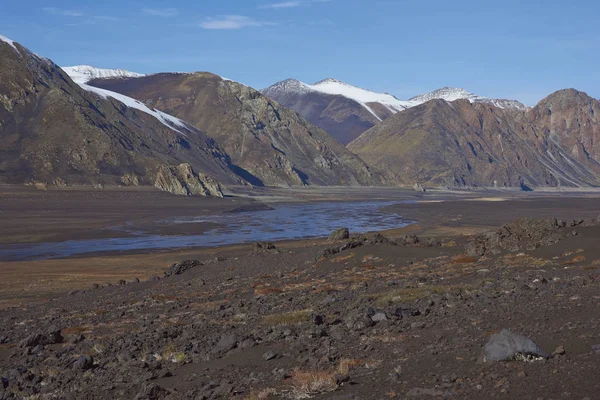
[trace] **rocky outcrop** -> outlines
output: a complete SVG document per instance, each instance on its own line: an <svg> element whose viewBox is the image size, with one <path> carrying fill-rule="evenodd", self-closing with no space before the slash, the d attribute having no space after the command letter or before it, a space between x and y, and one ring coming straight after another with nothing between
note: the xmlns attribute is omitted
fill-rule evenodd
<svg viewBox="0 0 600 400"><path fill-rule="evenodd" d="M190 164L183 163L175 167L163 165L159 167L154 184L158 189L174 194L187 196L198 195L206 197L217 197L222 198L224 197L221 186L218 182L205 174L201 173L195 173Z"/></svg>

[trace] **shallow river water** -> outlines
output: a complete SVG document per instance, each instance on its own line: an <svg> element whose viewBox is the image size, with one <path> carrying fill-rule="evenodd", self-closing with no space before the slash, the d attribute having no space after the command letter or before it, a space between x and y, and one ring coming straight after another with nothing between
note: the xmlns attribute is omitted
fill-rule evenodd
<svg viewBox="0 0 600 400"><path fill-rule="evenodd" d="M412 222L399 215L382 211L382 208L399 202L338 202L279 204L273 205L273 210L223 214L156 222L162 224L176 224L206 222L217 223L218 227L207 231L200 235L149 235L139 231L135 237L67 241L30 244L21 244L5 245L0 247L0 261L37 260L66 257L79 254L90 253L174 248L218 246L259 241L274 241L327 236L332 230L342 227L348 227L350 231L363 233L403 227Z"/></svg>

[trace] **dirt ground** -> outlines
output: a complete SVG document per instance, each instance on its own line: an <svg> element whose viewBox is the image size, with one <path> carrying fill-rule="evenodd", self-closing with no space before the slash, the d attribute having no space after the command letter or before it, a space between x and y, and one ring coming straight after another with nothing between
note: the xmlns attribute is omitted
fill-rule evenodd
<svg viewBox="0 0 600 400"><path fill-rule="evenodd" d="M375 235L352 237L333 242L323 240L277 243L277 248L241 246L113 257L83 258L51 261L71 274L92 275L97 284L31 301L23 300L0 311L0 398L75 399L452 399L595 399L600 391L600 251L600 223L595 219L571 222L576 213L566 221L528 222L513 224L476 237L457 235L414 236L409 230L386 233L395 240ZM518 352L504 361L484 362L484 347L502 328L527 337L540 346L545 356ZM138 280L125 278L128 270L139 277L150 264L155 277ZM20 264L24 276L42 267ZM477 256L470 254L472 242L484 243ZM168 268L171 260L198 259ZM537 210L556 208L543 202L537 203ZM424 221L419 229L437 229ZM505 207L511 219L514 207ZM16 276L19 262L11 266Z"/></svg>

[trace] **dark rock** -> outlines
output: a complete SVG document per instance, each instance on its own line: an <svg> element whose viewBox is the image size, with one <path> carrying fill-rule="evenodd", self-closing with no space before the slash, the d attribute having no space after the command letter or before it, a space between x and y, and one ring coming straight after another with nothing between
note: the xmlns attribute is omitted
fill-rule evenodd
<svg viewBox="0 0 600 400"><path fill-rule="evenodd" d="M277 250L276 246L273 243L269 242L255 242L253 246L253 250L255 253L268 252L276 252Z"/></svg>
<svg viewBox="0 0 600 400"><path fill-rule="evenodd" d="M516 334L504 328L502 331L496 334L492 335L484 347L483 352L483 362L509 360L513 359L519 355L547 358L551 356L542 350L537 344L530 339L518 334Z"/></svg>
<svg viewBox="0 0 600 400"><path fill-rule="evenodd" d="M82 354L73 364L73 369L80 370L88 370L92 368L93 368L94 362L93 358L91 356L83 355Z"/></svg>
<svg viewBox="0 0 600 400"><path fill-rule="evenodd" d="M4 389L8 388L9 384L9 382L7 378L3 377L1 379L3 389Z"/></svg>
<svg viewBox="0 0 600 400"><path fill-rule="evenodd" d="M413 234L409 234L409 235L404 236L401 241L402 245L407 246L412 246L417 245L420 243L420 239L417 235Z"/></svg>
<svg viewBox="0 0 600 400"><path fill-rule="evenodd" d="M322 315L315 315L313 318L313 323L316 325L322 325L324 322L324 316Z"/></svg>
<svg viewBox="0 0 600 400"><path fill-rule="evenodd" d="M216 350L220 352L225 352L229 351L233 349L237 346L237 342L236 337L230 334L227 334L222 336L215 346L215 350Z"/></svg>
<svg viewBox="0 0 600 400"><path fill-rule="evenodd" d="M378 233L373 236L373 237L369 242L369 244L376 245L382 244L391 245L397 245L397 242L394 241Z"/></svg>
<svg viewBox="0 0 600 400"><path fill-rule="evenodd" d="M361 330L375 325L375 323L370 316L366 313L362 313L358 312L350 315L346 319L346 325L349 329L356 330Z"/></svg>
<svg viewBox="0 0 600 400"><path fill-rule="evenodd" d="M317 255L316 260L320 260L329 256L334 255L347 250L352 249L363 246L365 241L364 237L360 238L355 238L351 239L347 242L341 246L337 247L333 247L327 248L322 251Z"/></svg>
<svg viewBox="0 0 600 400"><path fill-rule="evenodd" d="M204 265L205 264L197 260L187 260L179 263L173 264L169 269L165 271L164 276L168 277L176 275L180 275L189 270L198 266Z"/></svg>
<svg viewBox="0 0 600 400"><path fill-rule="evenodd" d="M329 235L328 240L328 241L332 241L345 240L350 238L350 233L348 228L341 228L334 231Z"/></svg>
<svg viewBox="0 0 600 400"><path fill-rule="evenodd" d="M600 344L596 344L598 345L593 345L592 347L592 351L595 353L600 355Z"/></svg>
<svg viewBox="0 0 600 400"><path fill-rule="evenodd" d="M20 347L34 347L40 345L49 345L53 344L62 343L64 339L62 335L60 330L56 330L55 328L51 328L49 332L42 334L40 333L34 334L25 339L20 343Z"/></svg>

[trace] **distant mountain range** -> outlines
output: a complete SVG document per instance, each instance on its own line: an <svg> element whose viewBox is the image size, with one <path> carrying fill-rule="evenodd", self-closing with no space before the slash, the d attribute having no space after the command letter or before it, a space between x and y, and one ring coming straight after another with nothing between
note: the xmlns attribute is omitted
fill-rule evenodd
<svg viewBox="0 0 600 400"><path fill-rule="evenodd" d="M414 185L458 187L520 187L524 190L541 186L600 186L600 102L573 88L555 92L531 109L518 101L484 98L461 89L444 88L406 100L328 79L309 85L292 79L280 82L260 92L244 85L207 72L145 75L118 69L101 69L88 66L61 67L0 35L0 183L67 185L151 185L172 193L184 195L223 196L222 185L302 186L307 185Z"/></svg>
<svg viewBox="0 0 600 400"><path fill-rule="evenodd" d="M392 95L385 93L379 93L356 87L335 79L327 79L310 85L291 78L277 83L263 90L263 94L287 107L291 108L311 122L327 131L335 138L343 144L347 144L368 129L396 113L421 104L433 99L439 99L450 101L461 99L493 105L500 108L523 110L528 110L527 106L515 100L492 99L479 96L462 89L445 87L432 92L416 96L408 100L400 100Z"/></svg>

